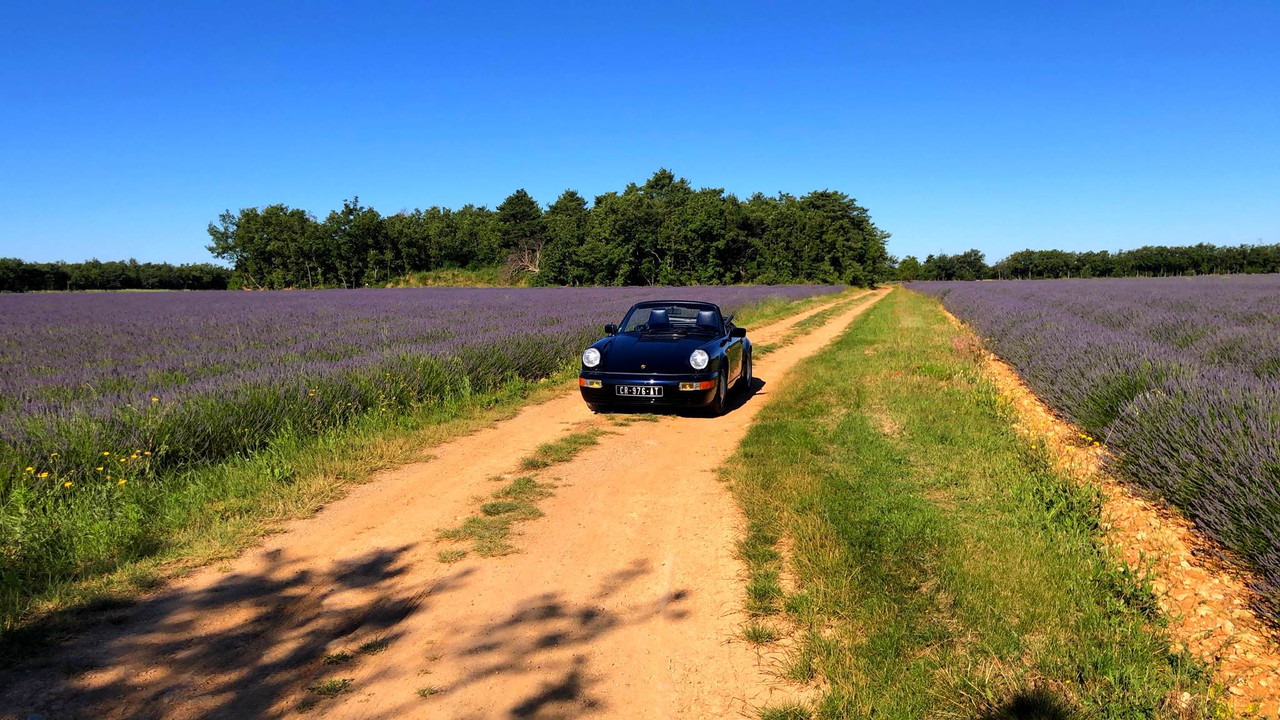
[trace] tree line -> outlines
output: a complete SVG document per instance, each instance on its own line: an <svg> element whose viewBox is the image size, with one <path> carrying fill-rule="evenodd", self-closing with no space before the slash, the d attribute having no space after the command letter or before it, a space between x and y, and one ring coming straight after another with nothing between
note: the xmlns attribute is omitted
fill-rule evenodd
<svg viewBox="0 0 1280 720"><path fill-rule="evenodd" d="M0 258L0 292L66 291L71 290L223 290L228 289L232 274L231 269L210 263L173 265L169 263L140 263L136 260L103 262L96 260L74 263L61 262L41 263L28 262L15 258Z"/></svg>
<svg viewBox="0 0 1280 720"><path fill-rule="evenodd" d="M1100 251L1074 252L1055 250L1024 250L1013 253L992 265L986 264L984 254L975 248L955 255L946 254L930 255L922 262L913 256L905 256L896 266L896 278L907 281L916 280L1044 279L1152 276L1160 277L1190 275L1280 273L1280 244L1221 246L1202 243L1190 246L1144 246L1136 249L1116 252Z"/></svg>
<svg viewBox="0 0 1280 720"><path fill-rule="evenodd" d="M225 212L208 227L211 254L234 265L232 285L257 288L378 286L412 273L449 268L501 267L535 285L676 285L752 283L841 283L863 285L893 278L893 265L884 245L889 234L876 227L865 208L843 192L823 190L800 196L755 194L744 201L720 188L696 188L662 168L644 183L596 196L591 204L575 190L567 190L545 208L521 188L493 209L470 204L456 209L434 207L385 215L353 198L320 220L307 211L280 204Z"/></svg>

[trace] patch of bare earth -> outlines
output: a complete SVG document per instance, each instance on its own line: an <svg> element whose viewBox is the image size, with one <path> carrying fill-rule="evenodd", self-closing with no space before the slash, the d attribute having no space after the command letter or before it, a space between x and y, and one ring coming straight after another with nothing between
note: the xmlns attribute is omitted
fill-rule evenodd
<svg viewBox="0 0 1280 720"><path fill-rule="evenodd" d="M37 663L0 673L0 715L38 712L50 718L222 718L310 716L365 718L560 718L564 717L727 718L795 697L798 690L782 682L741 635L744 570L735 553L744 520L716 469L735 448L761 406L786 380L787 370L834 339L859 313L886 293L880 291L755 364L756 385L722 418L664 415L655 422L615 423L589 412L575 392L522 410L516 417L436 447L431 460L387 472L224 566L202 569L121 611L116 619L54 649ZM515 526L515 554L492 558L440 554L459 545L437 540L437 533L476 515L479 501L503 486L492 478L525 475L517 469L540 446L586 426L608 431L571 460L536 471L555 493L537 503L544 516ZM775 341L821 306L750 334L756 343Z"/></svg>
<svg viewBox="0 0 1280 720"><path fill-rule="evenodd" d="M1081 481L1099 486L1104 499L1102 520L1107 544L1135 573L1148 578L1163 613L1167 616L1176 651L1184 644L1191 653L1213 666L1233 708L1236 712L1270 715L1280 714L1280 647L1273 632L1250 609L1251 596L1242 572L1216 561L1225 554L1199 533L1176 509L1146 498L1105 471L1106 448L1054 414L1030 390L1012 368L992 353L981 351L988 376L1016 409L1017 429L1032 440L1045 443L1045 450L1058 468Z"/></svg>

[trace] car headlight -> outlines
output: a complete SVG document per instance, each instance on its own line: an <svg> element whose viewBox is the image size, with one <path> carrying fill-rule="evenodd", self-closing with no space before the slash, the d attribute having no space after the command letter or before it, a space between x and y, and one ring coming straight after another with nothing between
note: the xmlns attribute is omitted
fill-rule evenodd
<svg viewBox="0 0 1280 720"><path fill-rule="evenodd" d="M592 347L586 349L582 355L582 362L585 367L593 368L599 365L601 359L601 355L598 349Z"/></svg>
<svg viewBox="0 0 1280 720"><path fill-rule="evenodd" d="M709 358L708 353L701 349L696 349L691 355L689 360L690 364L694 369L701 370L706 368L709 363Z"/></svg>

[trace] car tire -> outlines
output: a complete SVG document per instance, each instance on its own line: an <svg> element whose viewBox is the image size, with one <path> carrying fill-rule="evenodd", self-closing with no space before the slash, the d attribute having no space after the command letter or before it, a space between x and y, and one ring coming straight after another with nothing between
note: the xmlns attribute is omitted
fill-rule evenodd
<svg viewBox="0 0 1280 720"><path fill-rule="evenodd" d="M587 402L587 406L592 413L598 413L602 412L601 406Z"/></svg>
<svg viewBox="0 0 1280 720"><path fill-rule="evenodd" d="M751 354L749 351L745 358L742 373L737 383L736 390L744 395L749 394L751 390L753 381L753 363Z"/></svg>
<svg viewBox="0 0 1280 720"><path fill-rule="evenodd" d="M723 415L726 411L728 400L728 394L726 374L722 368L717 381L716 391L711 401L707 407L709 412L714 418Z"/></svg>

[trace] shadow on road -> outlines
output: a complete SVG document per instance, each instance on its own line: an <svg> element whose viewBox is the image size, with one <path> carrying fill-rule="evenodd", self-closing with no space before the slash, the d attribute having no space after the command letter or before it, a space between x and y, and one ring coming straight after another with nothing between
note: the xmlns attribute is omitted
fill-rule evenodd
<svg viewBox="0 0 1280 720"><path fill-rule="evenodd" d="M47 653L40 666L17 667L0 675L0 713L41 713L47 717L148 718L179 714L185 717L264 717L283 699L299 695L319 668L326 648L335 640L394 642L401 622L427 607L429 597L465 584L470 570L448 575L419 588L393 589L396 580L408 570L405 556L412 546L374 551L351 561L334 563L323 573L282 560L278 552L265 554L266 567L258 574L231 573L195 591L168 590L113 613L83 635ZM343 602L327 603L341 592Z"/></svg>
<svg viewBox="0 0 1280 720"><path fill-rule="evenodd" d="M39 665L32 663L0 673L0 717L26 717L33 712L48 718L230 718L269 717L312 709L321 714L353 694L327 700L307 690L322 678L333 676L335 668L325 664L325 654L335 647L354 648L369 642L390 646L406 634L410 619L437 611L451 593L473 593L474 566L419 583L406 582L412 546L374 551L319 573L268 553L261 573L230 573L199 589L169 589L129 607L119 608L81 636L47 652ZM462 629L461 651L439 661L466 669L431 701L438 704L478 683L490 684L502 678L535 672L540 689L523 697L502 698L502 716L512 718L561 718L604 709L604 702L591 691L600 679L589 666L587 647L607 633L656 618L684 619L686 591L675 591L619 612L602 609L607 600L622 593L652 569L638 560L606 576L591 597L576 603L551 592L514 600L510 612L495 623Z"/></svg>
<svg viewBox="0 0 1280 720"><path fill-rule="evenodd" d="M683 590L669 592L654 600L631 607L624 613L605 611L600 606L610 598L625 592L629 586L652 571L646 561L636 561L606 576L590 599L581 603L568 602L555 592L534 596L519 603L508 616L492 624L469 629L462 660L468 667L467 673L445 690L444 694L464 692L471 684L491 683L505 675L526 674L534 667L541 677L539 690L525 697L511 698L510 705L500 709L501 718L564 718L608 710L603 699L592 692L599 679L590 667L586 650L603 636L633 624L649 622L658 617L673 620L682 620L688 615L683 605L689 594ZM492 714L476 714L458 716L467 720L496 717Z"/></svg>

